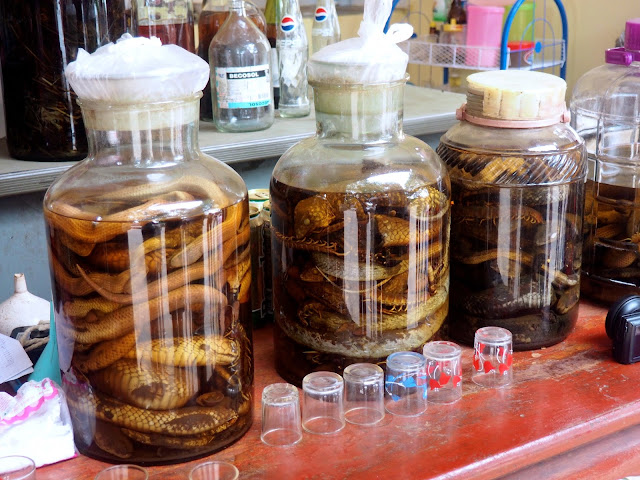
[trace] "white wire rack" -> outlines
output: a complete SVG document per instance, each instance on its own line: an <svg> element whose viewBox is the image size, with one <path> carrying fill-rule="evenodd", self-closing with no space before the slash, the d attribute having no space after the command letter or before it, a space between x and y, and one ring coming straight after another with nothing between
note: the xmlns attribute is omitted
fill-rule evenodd
<svg viewBox="0 0 640 480"><path fill-rule="evenodd" d="M500 68L500 47L475 46L435 43L435 35L425 35L397 44L409 57L409 63L462 69L483 70L494 70ZM566 46L563 40L538 39L533 43L533 47L520 50L508 50L508 68L513 68L530 70L541 69L564 65L566 58Z"/></svg>

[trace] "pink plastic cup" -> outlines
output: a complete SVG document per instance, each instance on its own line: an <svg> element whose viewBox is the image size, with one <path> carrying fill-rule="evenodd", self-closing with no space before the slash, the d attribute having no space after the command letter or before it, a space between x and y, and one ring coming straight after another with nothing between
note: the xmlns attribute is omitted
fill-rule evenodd
<svg viewBox="0 0 640 480"><path fill-rule="evenodd" d="M467 45L465 61L468 66L481 67L491 67L498 68L499 47L501 43L502 25L504 11L504 7L477 5L471 4L467 6L467 34L466 45ZM493 47L491 48L478 48L480 47Z"/></svg>

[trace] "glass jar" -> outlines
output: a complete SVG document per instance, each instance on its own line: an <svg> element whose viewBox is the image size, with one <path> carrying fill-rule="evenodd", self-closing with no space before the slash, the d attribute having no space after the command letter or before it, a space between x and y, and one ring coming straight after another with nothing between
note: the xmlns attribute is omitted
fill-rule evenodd
<svg viewBox="0 0 640 480"><path fill-rule="evenodd" d="M567 86L562 79L541 72L497 71L468 76L467 104L458 113L463 120L444 133L437 151L448 167L452 186L451 257L451 292L450 335L462 343L473 345L475 330L485 326L499 326L512 331L514 348L522 350L539 348L561 342L572 331L578 316L578 308L581 253L581 222L586 163L583 140L564 121L564 93Z"/></svg>
<svg viewBox="0 0 640 480"><path fill-rule="evenodd" d="M638 244L640 225L640 205L637 200L638 184L638 127L640 120L633 104L639 99L636 89L640 88L640 27L640 18L625 22L625 47L606 50L605 55L606 63L587 72L578 80L572 94L571 103L572 125L585 140L588 159L588 171L585 195L583 261L581 286L582 294L593 300L611 304L623 296L640 293L640 272Z"/></svg>
<svg viewBox="0 0 640 480"><path fill-rule="evenodd" d="M356 70L352 78L359 78L355 65L325 63L312 59L309 63L310 82L314 92L317 135L296 144L281 157L274 169L270 186L273 284L275 358L277 372L289 382L300 385L303 377L313 371L327 370L339 373L350 364L360 362L382 363L390 353L403 350L420 350L424 344L438 334L448 312L449 180L444 164L426 143L402 133L402 105L405 80L363 84L346 80L343 74ZM335 76L323 76L318 72L335 72Z"/></svg>
<svg viewBox="0 0 640 480"><path fill-rule="evenodd" d="M66 66L75 59L79 48L92 52L101 46L116 39L125 32L125 8L122 2L104 2L93 0L82 2L64 0L60 2L53 1L31 2L13 1L0 3L0 56L4 93L5 121L9 154L16 159L34 161L66 161L83 159L87 153L86 137L80 109L76 103L76 98L63 73Z"/></svg>
<svg viewBox="0 0 640 480"><path fill-rule="evenodd" d="M133 29L137 35L149 38L154 36L160 39L163 44L175 44L195 54L194 12L192 0L132 0L132 15Z"/></svg>
<svg viewBox="0 0 640 480"><path fill-rule="evenodd" d="M89 156L64 174L48 190L44 200L62 381L72 418L76 445L81 453L103 461L148 464L164 464L204 456L237 440L251 426L253 366L252 355L250 240L247 191L242 179L230 167L200 152L198 145L199 92L184 97L154 102L122 103L80 99L89 142ZM106 87L117 90L118 78ZM202 62L206 80L208 67Z"/></svg>

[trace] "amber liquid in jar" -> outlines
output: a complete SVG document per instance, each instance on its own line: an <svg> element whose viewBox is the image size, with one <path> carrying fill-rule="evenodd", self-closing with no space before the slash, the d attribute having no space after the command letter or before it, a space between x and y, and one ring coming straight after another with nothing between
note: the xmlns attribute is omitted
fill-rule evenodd
<svg viewBox="0 0 640 480"><path fill-rule="evenodd" d="M183 202L185 192L170 193L144 202L134 201L106 202L116 208L104 209L105 202L86 198L88 194L57 201L52 210L44 209L49 240L63 384L73 421L76 444L81 452L99 460L122 463L159 464L203 456L223 447L240 437L250 427L253 370L251 340L249 225L245 202L195 216L133 222L124 220L142 211L166 211L179 194ZM85 220L82 216L102 217L101 221Z"/></svg>
<svg viewBox="0 0 640 480"><path fill-rule="evenodd" d="M431 186L424 186L412 192L398 190L346 193L339 191L318 191L297 188L272 178L271 199L274 322L274 334L277 372L287 381L300 385L304 376L312 371L327 370L339 373L350 364L360 362L382 363L390 353L400 350L420 350L423 344L434 337L446 318L448 306L448 247L449 203L446 195ZM342 178L353 178L353 172L336 168L336 183Z"/></svg>
<svg viewBox="0 0 640 480"><path fill-rule="evenodd" d="M162 44L175 44L195 54L194 26L192 22L182 22L180 23L140 23L137 29L138 35L149 38L152 36L158 37L162 42Z"/></svg>
<svg viewBox="0 0 640 480"><path fill-rule="evenodd" d="M199 40L197 53L201 58L209 63L209 57L208 52L211 41L228 16L229 12L228 11L205 11L201 12L198 22L198 30ZM213 121L211 90L210 83L208 83L203 90L203 95L200 101L200 119L209 121ZM266 35L266 26L263 19L260 15L248 13L248 16L261 31Z"/></svg>
<svg viewBox="0 0 640 480"><path fill-rule="evenodd" d="M638 263L640 256L638 245L640 241L640 205L637 200L638 189L636 188L600 183L588 180L586 184L586 193L584 221L584 258L582 282L582 292L591 299L610 304L627 295L638 294L640 287L640 267Z"/></svg>
<svg viewBox="0 0 640 480"><path fill-rule="evenodd" d="M512 331L514 349L527 350L555 344L564 340L577 322L580 285L581 250L580 246L583 179L566 183L538 185L488 185L452 176L452 211L451 238L455 239L451 254L451 312L449 332L454 339L473 346L475 330L485 326L499 326ZM508 169L507 162L521 162L522 158L475 155L440 143L437 151L445 163L453 167L463 157L466 172L473 178L498 165ZM529 168L521 170L534 177L547 168L553 161L542 156L525 159ZM499 163L488 166L484 163L496 159ZM558 158L561 165L567 158Z"/></svg>

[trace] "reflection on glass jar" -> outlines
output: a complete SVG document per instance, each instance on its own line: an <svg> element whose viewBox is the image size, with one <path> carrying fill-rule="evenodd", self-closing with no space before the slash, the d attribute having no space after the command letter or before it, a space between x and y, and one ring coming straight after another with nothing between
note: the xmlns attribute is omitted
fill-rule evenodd
<svg viewBox="0 0 640 480"><path fill-rule="evenodd" d="M371 85L313 81L319 136L301 142L285 153L274 169L271 185L271 208L276 368L285 379L299 385L307 372L329 370L340 373L349 364L363 362L382 363L390 353L402 350L418 350L439 332L448 312L449 182L445 167L425 143L401 133L403 81Z"/></svg>
<svg viewBox="0 0 640 480"><path fill-rule="evenodd" d="M583 141L571 128L559 123L560 117L548 120L549 124L530 128L518 128L516 123L525 121L513 113L514 119L489 126L482 124L477 109L482 107L482 84L471 76L466 109L472 120L463 121L450 129L442 138L437 152L448 166L452 184L452 207L451 300L450 334L459 341L473 346L474 331L485 326L499 326L512 331L514 348L519 350L539 348L560 342L571 332L577 319L580 283L582 202L586 169ZM544 78L523 78L514 79L524 87L532 85L526 81L544 83ZM541 90L564 89L564 81L560 85L540 86ZM506 110L508 96L504 94L502 107ZM529 95L538 95L539 90L533 86ZM564 102L560 100L556 108L561 111ZM487 96L483 103L487 109ZM548 113L554 106L547 106Z"/></svg>
<svg viewBox="0 0 640 480"><path fill-rule="evenodd" d="M81 100L91 153L87 159L70 169L48 189L44 202L62 380L72 419L76 445L81 453L104 461L151 464L170 463L203 456L236 441L251 425L253 372L250 292L251 280L250 226L246 186L230 167L199 152L197 140L199 92L154 102L138 100L131 91L113 89L127 98ZM160 65L144 79L147 89L163 91L172 68L181 70L181 65L170 56L171 67ZM195 71L189 76L207 79L208 67L197 56L184 52ZM156 49L148 58L162 58L163 47L146 44L140 48ZM84 78L85 94L96 94L86 88L96 77ZM101 84L112 81L99 76ZM203 81L191 90L203 87Z"/></svg>

